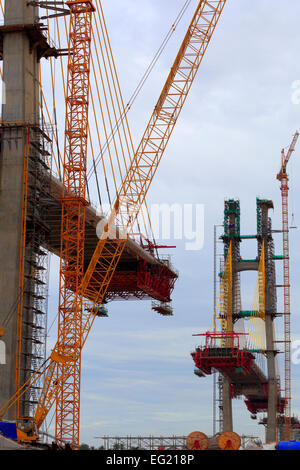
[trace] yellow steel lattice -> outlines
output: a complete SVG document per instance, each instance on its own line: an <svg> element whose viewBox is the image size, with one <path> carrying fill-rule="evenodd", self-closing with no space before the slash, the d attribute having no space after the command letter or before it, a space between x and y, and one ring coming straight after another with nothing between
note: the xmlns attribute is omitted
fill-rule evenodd
<svg viewBox="0 0 300 470"><path fill-rule="evenodd" d="M218 296L217 297L213 319L210 331L215 332L230 332L233 330L232 311L232 242L230 244L228 252L225 263L224 270L222 274ZM225 346L222 343L221 346Z"/></svg>

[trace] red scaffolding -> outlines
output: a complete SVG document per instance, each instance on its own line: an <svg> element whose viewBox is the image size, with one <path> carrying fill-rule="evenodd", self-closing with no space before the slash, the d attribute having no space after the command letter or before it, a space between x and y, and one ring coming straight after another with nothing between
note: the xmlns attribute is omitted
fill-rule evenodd
<svg viewBox="0 0 300 470"><path fill-rule="evenodd" d="M226 373L233 371L243 374L249 374L253 363L255 359L254 355L250 352L246 350L240 349L239 338L242 335L234 332L207 332L206 334L196 335L194 336L205 336L205 345L201 347L196 348L196 351L191 353L197 369L207 375L211 375L214 369L219 371L221 373Z"/></svg>

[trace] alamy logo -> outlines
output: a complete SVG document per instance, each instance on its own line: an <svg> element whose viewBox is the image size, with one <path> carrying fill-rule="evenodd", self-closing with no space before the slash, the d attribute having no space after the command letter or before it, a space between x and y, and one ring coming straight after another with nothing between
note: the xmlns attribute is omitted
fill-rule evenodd
<svg viewBox="0 0 300 470"><path fill-rule="evenodd" d="M185 249L188 251L202 250L204 243L204 204L152 204L150 208L150 219L153 232L155 239L167 241L172 240L180 240L185 241ZM110 213L110 206L103 206L97 211L98 215L102 218L98 224L96 229L98 238L126 238L127 234L123 232L121 233L116 231L115 222L117 214L112 211L110 218L106 219L105 215ZM128 204L128 211L133 208ZM122 205L126 207L126 202ZM134 220L134 215L131 216Z"/></svg>
<svg viewBox="0 0 300 470"><path fill-rule="evenodd" d="M2 365L6 364L6 347L4 341L0 340L0 366L2 363Z"/></svg>

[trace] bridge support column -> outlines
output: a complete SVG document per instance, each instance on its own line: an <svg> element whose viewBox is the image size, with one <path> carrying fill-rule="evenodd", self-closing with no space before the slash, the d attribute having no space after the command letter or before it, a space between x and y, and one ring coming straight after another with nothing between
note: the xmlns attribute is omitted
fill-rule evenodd
<svg viewBox="0 0 300 470"><path fill-rule="evenodd" d="M229 380L224 377L223 380L223 432L233 431L233 424L232 405L232 399L230 393L230 384Z"/></svg>
<svg viewBox="0 0 300 470"><path fill-rule="evenodd" d="M267 443L271 443L277 441L277 411L278 391L276 374L275 363L274 340L274 334L273 323L272 319L269 314L266 318L267 359L268 371L268 414L267 418L266 441Z"/></svg>
<svg viewBox="0 0 300 470"><path fill-rule="evenodd" d="M272 222L268 215L268 211L273 208L273 201L262 200L258 200L258 211L260 223L258 223L258 233L261 237L259 243L259 256L261 252L261 244L264 240L265 252L265 302L266 318L265 322L266 338L266 351L268 375L268 409L266 435L266 442L271 443L277 441L277 409L279 396L278 391L275 360L276 352L274 345L274 315L277 311L276 292L276 279L274 262L273 258L274 254L274 245L272 235Z"/></svg>
<svg viewBox="0 0 300 470"><path fill-rule="evenodd" d="M18 291L22 213L22 187L24 164L24 154L25 138L22 123L34 124L39 116L39 69L36 50L31 48L27 32L21 29L22 25L33 25L36 18L36 7L28 6L26 0L10 0L5 2L5 24L2 31L3 37L3 77L5 88L4 97L5 101L2 107L2 122L0 168L0 299L1 306L0 313L0 326L9 314L10 320L3 337L6 347L6 364L0 365L0 407L15 393L16 357L17 319ZM8 411L7 419L14 419L14 408ZM25 358L23 355L21 366L23 371Z"/></svg>

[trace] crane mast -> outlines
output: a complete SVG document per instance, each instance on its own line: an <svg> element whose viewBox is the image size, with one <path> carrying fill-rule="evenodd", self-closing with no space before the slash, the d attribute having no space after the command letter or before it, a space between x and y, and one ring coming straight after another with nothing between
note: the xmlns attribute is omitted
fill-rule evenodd
<svg viewBox="0 0 300 470"><path fill-rule="evenodd" d="M288 203L288 195L289 191L287 169L287 165L295 149L300 134L296 132L286 155L283 148L282 153L282 165L280 171L277 176L277 178L281 183L282 211L282 223L283 245L283 278L284 300L284 359L285 381L285 403L284 426L284 432L285 440L287 441L291 439L291 345L290 298L290 266L289 243L289 226Z"/></svg>
<svg viewBox="0 0 300 470"><path fill-rule="evenodd" d="M71 13L69 68L66 126L65 176L68 190L62 199L66 216L62 233L60 305L59 313L60 317L58 339L50 357L37 374L45 373L44 383L34 420L39 430L55 400L57 404L56 419L56 437L77 446L79 441L80 371L80 362L81 352L103 300L128 238L150 186L201 63L226 3L226 0L200 0L185 37L140 143L118 193L112 210L84 276L82 266L85 194L85 164L88 88L89 37L93 7L91 1L68 1ZM0 418L13 404L36 380L35 374L9 401L0 411ZM88 310L82 309L82 298L88 299L92 305ZM71 112L76 113L79 126L70 121ZM71 154L73 149L78 160L73 164ZM85 45L78 44L83 36Z"/></svg>
<svg viewBox="0 0 300 470"><path fill-rule="evenodd" d="M79 443L80 382L81 369L80 356L76 354L81 340L83 300L78 290L83 277L84 263L85 207L90 204L86 201L86 177L88 130L89 86L91 47L92 14L95 10L91 0L74 0L66 2L70 9L70 22L67 89L66 96L65 145L63 170L63 192L61 200L62 209L61 224L60 277L59 305L58 316L58 334L57 349L61 355L69 358L76 355L76 359L66 364L60 361L56 365L56 374L61 377L60 385L56 391L56 438L71 443Z"/></svg>

